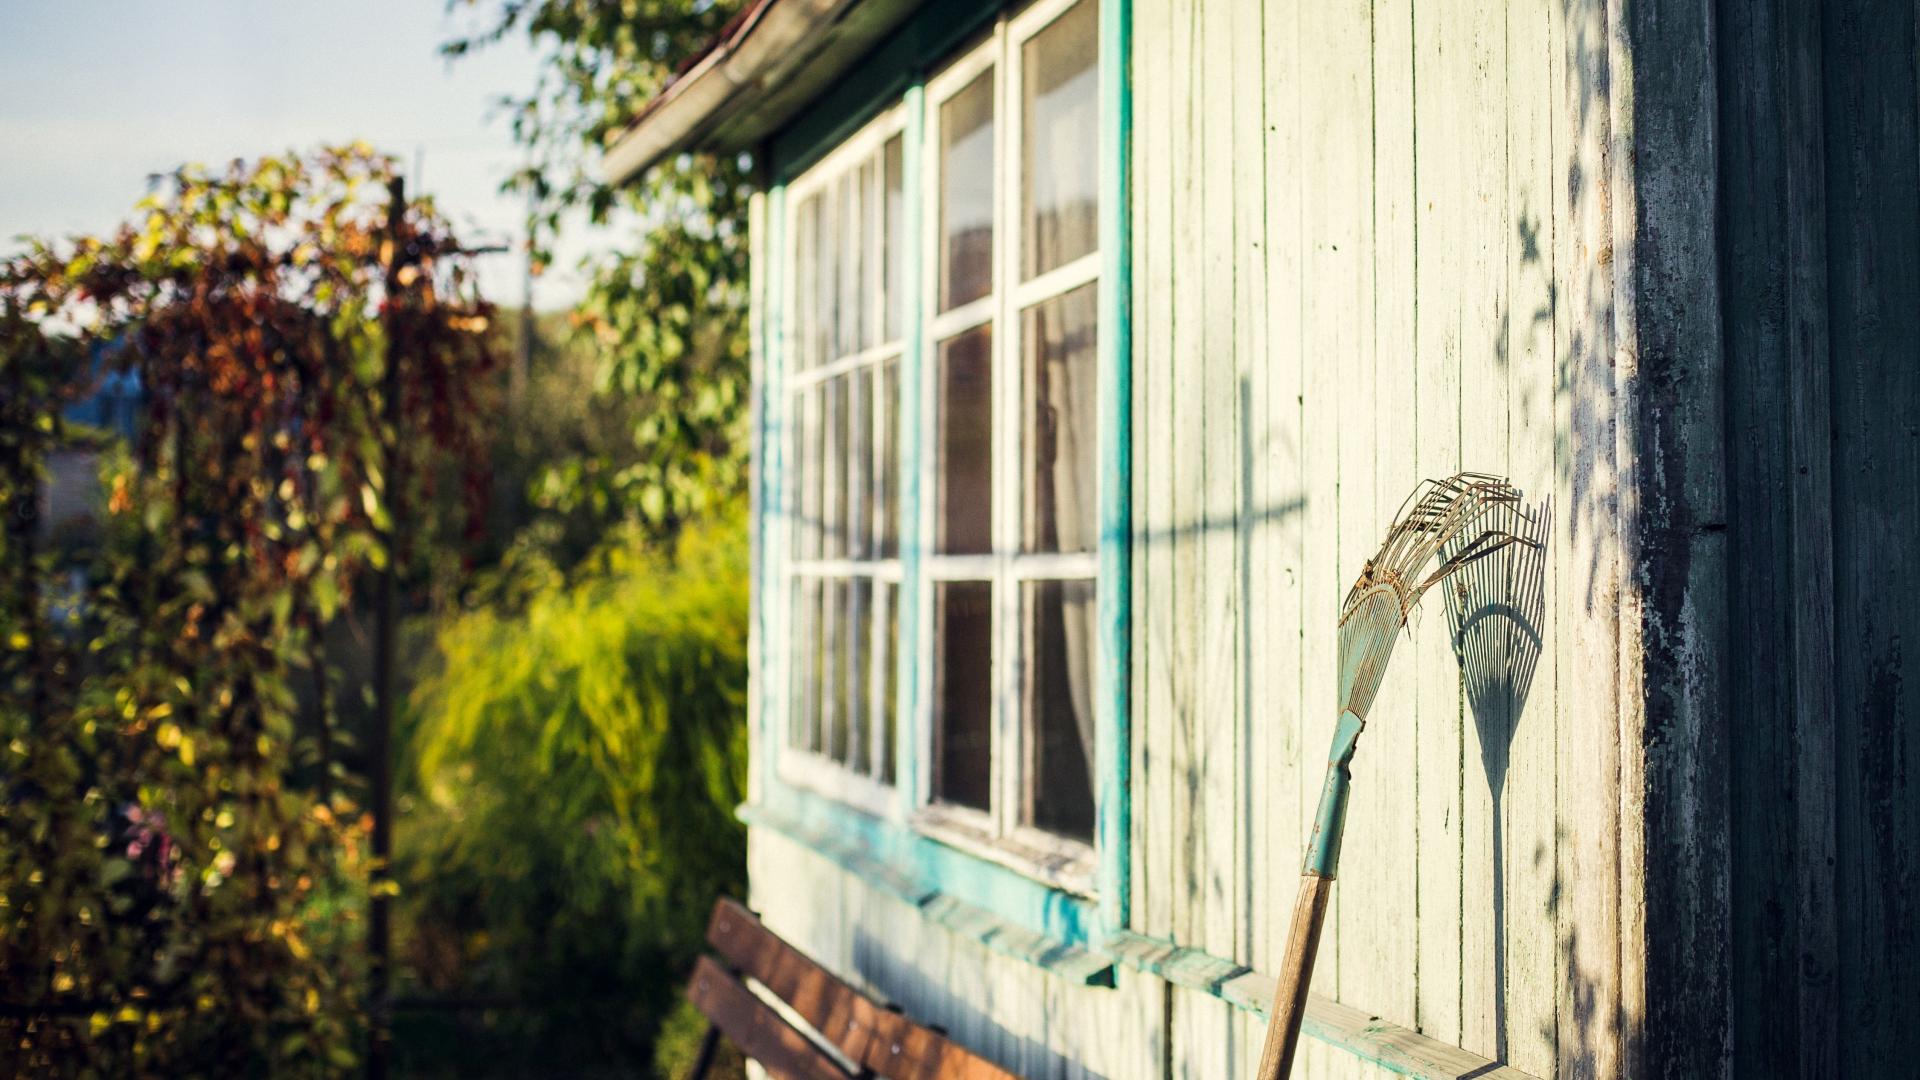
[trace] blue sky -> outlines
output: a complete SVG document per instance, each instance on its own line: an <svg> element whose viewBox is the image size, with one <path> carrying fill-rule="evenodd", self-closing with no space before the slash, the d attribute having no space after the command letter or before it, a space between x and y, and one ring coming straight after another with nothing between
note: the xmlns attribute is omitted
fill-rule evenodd
<svg viewBox="0 0 1920 1080"><path fill-rule="evenodd" d="M493 241L518 241L524 202L495 189L521 158L494 103L502 94L523 92L535 79L537 55L519 36L449 65L435 49L475 17L472 8L449 13L442 0L0 0L0 250L11 249L18 234L62 235L111 229L144 194L147 175L189 161L212 163L361 138L402 159L419 182L462 227ZM581 285L571 268L597 237L576 226L535 290L540 307L563 305L576 297ZM481 286L494 299L518 304L522 290L520 257L516 253L482 259ZM496 0L481 0L480 12L491 11Z"/></svg>

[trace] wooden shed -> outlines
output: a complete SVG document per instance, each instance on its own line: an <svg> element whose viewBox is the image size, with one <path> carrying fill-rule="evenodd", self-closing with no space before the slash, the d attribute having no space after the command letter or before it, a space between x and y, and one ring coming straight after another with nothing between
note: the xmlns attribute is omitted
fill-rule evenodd
<svg viewBox="0 0 1920 1080"><path fill-rule="evenodd" d="M756 0L608 149L606 169L623 178L688 148L754 155L755 536L750 902L771 927L836 971L1027 1077L1250 1077L1336 710L1334 632L1341 598L1414 482L1468 468L1510 476L1541 540L1428 601L1397 653L1358 753L1344 858L1296 1075L1320 1077L1908 1077L1920 1059L1920 718L1904 687L1904 649L1920 639L1920 106L1912 0L1510 0Z"/></svg>

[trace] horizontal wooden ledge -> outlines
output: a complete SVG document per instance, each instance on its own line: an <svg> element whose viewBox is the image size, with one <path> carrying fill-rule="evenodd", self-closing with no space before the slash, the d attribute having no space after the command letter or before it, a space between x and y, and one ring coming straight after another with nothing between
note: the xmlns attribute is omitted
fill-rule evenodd
<svg viewBox="0 0 1920 1080"><path fill-rule="evenodd" d="M1540 1080L1531 1075L1318 995L1310 993L1302 1032L1397 1074L1423 1080ZM1102 944L1103 950L1130 967L1159 976L1173 984L1204 992L1264 1017L1272 1002L1274 978L1205 952L1127 931L1109 936Z"/></svg>

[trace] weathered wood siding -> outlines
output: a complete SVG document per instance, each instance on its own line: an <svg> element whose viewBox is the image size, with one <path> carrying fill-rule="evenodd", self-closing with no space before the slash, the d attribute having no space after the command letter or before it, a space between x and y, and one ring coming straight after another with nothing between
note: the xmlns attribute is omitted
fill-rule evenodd
<svg viewBox="0 0 1920 1080"><path fill-rule="evenodd" d="M1638 558L1646 605L1646 902L1664 917L1648 924L1646 994L1676 1007L1650 1010L1643 1040L1648 1076L1909 1076L1920 1058L1920 998L1911 989L1920 954L1920 717L1905 690L1905 647L1920 637L1920 571L1912 538L1920 527L1920 92L1914 3L1855 0L1749 5L1724 0L1708 5L1653 2L1637 7L1628 30L1636 60L1639 267L1634 276L1641 399L1635 406L1646 549Z"/></svg>
<svg viewBox="0 0 1920 1080"><path fill-rule="evenodd" d="M1468 468L1510 475L1543 523L1545 550L1474 583L1468 609L1431 595L1391 668L1357 759L1345 857L1315 980L1320 993L1539 1076L1615 1075L1622 1063L1621 731L1636 713L1619 695L1621 639L1609 173L1608 35L1600 3L1374 0L1143 0L1135 5L1134 928L1264 971L1276 962L1334 719L1335 623L1343 594L1414 482ZM1204 995L1176 991L1171 1052L1178 1076L1243 1076L1257 1059L1262 1023ZM1493 612L1501 602L1522 610L1519 625Z"/></svg>

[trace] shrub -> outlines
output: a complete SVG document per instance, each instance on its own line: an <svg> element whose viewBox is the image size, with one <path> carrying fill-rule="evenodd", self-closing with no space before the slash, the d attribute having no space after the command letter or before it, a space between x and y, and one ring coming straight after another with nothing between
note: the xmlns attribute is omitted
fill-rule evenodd
<svg viewBox="0 0 1920 1080"><path fill-rule="evenodd" d="M744 833L733 812L744 795L748 557L743 515L736 510L685 530L670 551L651 546L629 531L603 546L565 580L548 571L510 608L482 606L448 618L435 629L436 661L416 691L408 745L410 782L398 834L405 956L421 989L448 996L505 996L514 1004L493 1021L523 1038L587 1059L645 1060L699 943L712 898L744 882Z"/></svg>

